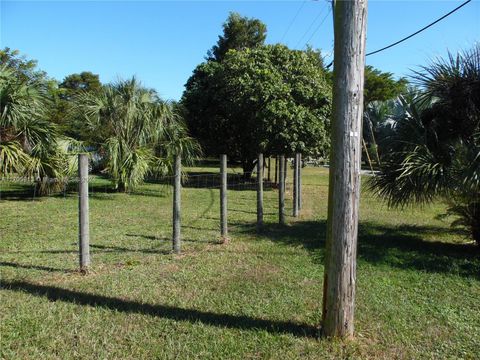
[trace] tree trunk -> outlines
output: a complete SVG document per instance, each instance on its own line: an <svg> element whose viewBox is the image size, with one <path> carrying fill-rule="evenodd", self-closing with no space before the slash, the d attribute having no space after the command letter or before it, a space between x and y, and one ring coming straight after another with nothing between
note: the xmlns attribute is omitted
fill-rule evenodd
<svg viewBox="0 0 480 360"><path fill-rule="evenodd" d="M360 178L364 72L365 60L365 44L367 0L354 0L350 1L336 1L334 5L334 20L335 26L333 108L332 130L331 134L332 144L330 161L328 215L323 304L323 322L322 327L323 335L329 337L351 337L354 333L354 312L359 200L360 192Z"/></svg>

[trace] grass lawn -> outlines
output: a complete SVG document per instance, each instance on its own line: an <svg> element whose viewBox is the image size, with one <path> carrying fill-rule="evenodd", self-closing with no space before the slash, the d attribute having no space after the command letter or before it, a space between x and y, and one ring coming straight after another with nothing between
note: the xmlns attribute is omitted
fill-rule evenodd
<svg viewBox="0 0 480 360"><path fill-rule="evenodd" d="M1 184L0 216L0 359L134 359L138 358L287 359L336 359L340 358L469 359L480 358L480 252L446 221L435 219L445 208L439 203L427 207L392 210L364 190L361 205L357 283L356 338L350 341L328 341L317 337L321 309L328 175L326 169L306 168L303 173L303 209L300 218L287 217L289 224L283 227L277 225L277 191L265 190L265 230L260 236L255 233L256 193L246 186L229 191L230 243L219 245L219 194L214 184L195 177L182 192L183 212L183 255L171 255L171 189L163 184L145 184L137 193L128 195L108 191L108 181L99 178L92 183L90 205L92 273L84 276L77 272L77 198L74 192L33 200L28 197L29 186ZM190 169L197 174L216 170L205 167ZM287 214L291 215L291 201L287 201Z"/></svg>

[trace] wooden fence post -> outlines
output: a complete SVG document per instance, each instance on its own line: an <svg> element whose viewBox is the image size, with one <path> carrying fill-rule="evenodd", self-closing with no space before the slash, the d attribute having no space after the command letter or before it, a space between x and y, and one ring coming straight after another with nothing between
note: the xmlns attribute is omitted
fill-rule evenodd
<svg viewBox="0 0 480 360"><path fill-rule="evenodd" d="M84 273L88 272L88 269L90 265L90 256L89 243L90 239L89 228L89 205L88 182L88 154L79 154L78 159L79 192L79 257L80 271Z"/></svg>
<svg viewBox="0 0 480 360"><path fill-rule="evenodd" d="M176 153L175 157L174 172L174 183L173 206L173 253L179 254L181 250L181 155Z"/></svg>
<svg viewBox="0 0 480 360"><path fill-rule="evenodd" d="M263 154L259 153L261 154L258 154L257 169L257 231L260 231L263 225Z"/></svg>
<svg viewBox="0 0 480 360"><path fill-rule="evenodd" d="M271 180L271 158L269 155L268 160L268 175L267 179L270 184Z"/></svg>
<svg viewBox="0 0 480 360"><path fill-rule="evenodd" d="M278 182L278 173L279 169L278 165L279 161L279 157L277 155L275 158L275 167L274 182L277 186Z"/></svg>
<svg viewBox="0 0 480 360"><path fill-rule="evenodd" d="M222 241L228 240L228 230L227 207L227 155L223 153L220 157L220 176L221 180L220 193L220 208L221 230L221 235Z"/></svg>
<svg viewBox="0 0 480 360"><path fill-rule="evenodd" d="M298 207L298 189L299 191L298 184L298 174L299 176L298 167L298 154L296 153L294 157L293 176L293 215L294 217L298 217L299 210Z"/></svg>
<svg viewBox="0 0 480 360"><path fill-rule="evenodd" d="M279 210L279 223L283 225L284 223L285 225L285 174L284 176L285 169L284 171L285 165L285 156L280 154L279 159Z"/></svg>
<svg viewBox="0 0 480 360"><path fill-rule="evenodd" d="M300 153L298 153L298 209L301 210L302 208L302 164L302 154Z"/></svg>
<svg viewBox="0 0 480 360"><path fill-rule="evenodd" d="M354 320L358 218L360 191L361 142L364 92L365 46L367 14L367 0L334 1L334 69L331 141L332 145L330 155L328 213L325 264L322 332L325 337L351 337L354 333Z"/></svg>

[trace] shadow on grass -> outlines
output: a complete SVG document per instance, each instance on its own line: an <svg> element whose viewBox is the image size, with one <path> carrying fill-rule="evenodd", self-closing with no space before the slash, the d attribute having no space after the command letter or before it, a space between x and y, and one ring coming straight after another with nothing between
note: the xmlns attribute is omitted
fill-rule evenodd
<svg viewBox="0 0 480 360"><path fill-rule="evenodd" d="M396 227L392 226L387 226L369 222L361 222L359 226L358 251L358 260L372 264L385 265L397 268L449 274L480 279L480 249L472 244L445 243L445 242L424 240L425 236L445 235L445 233L458 234L460 231L431 226L412 226L404 225ZM301 245L308 249L317 262L323 262L326 232L326 221L307 221L294 223L290 226L281 226L277 224L267 224L260 235L271 240L293 245ZM245 232L252 232L256 230L245 227Z"/></svg>
<svg viewBox="0 0 480 360"><path fill-rule="evenodd" d="M126 300L94 294L81 292L50 286L41 285L22 281L11 281L5 280L0 284L0 288L7 290L25 292L35 296L44 297L51 301L61 301L80 305L105 308L126 313L136 313L141 314L178 321L187 321L194 324L200 322L207 325L245 330L261 330L276 334L290 334L299 337L317 337L318 329L313 326L286 321L278 321L263 319L259 319L241 315L220 314L192 309L185 309L171 306L147 304L131 300Z"/></svg>
<svg viewBox="0 0 480 360"><path fill-rule="evenodd" d="M96 250L104 250L101 252L109 252L107 253L116 252L136 252L148 254L169 254L171 253L171 249L135 249L123 247L116 246L112 246L100 245L90 244L90 248L95 249L91 251L99 252Z"/></svg>
<svg viewBox="0 0 480 360"><path fill-rule="evenodd" d="M74 270L62 269L50 267L35 265L26 265L17 263L9 262L0 262L0 266L10 267L26 269L31 269L50 272L51 272L71 273L75 272Z"/></svg>
<svg viewBox="0 0 480 360"><path fill-rule="evenodd" d="M90 244L90 248L92 248L94 252L112 253L117 252L126 252L152 254L162 254L164 255L173 253L170 247L168 249L148 248L147 249L143 248L130 248L117 246L105 245L94 244ZM162 241L166 246L167 244L170 246L172 239L165 237L157 237L146 235L147 236L141 235L128 234L127 236L137 237L141 237L146 238L151 240ZM201 244L217 244L220 242L213 240L202 240L185 238L180 241L185 242Z"/></svg>

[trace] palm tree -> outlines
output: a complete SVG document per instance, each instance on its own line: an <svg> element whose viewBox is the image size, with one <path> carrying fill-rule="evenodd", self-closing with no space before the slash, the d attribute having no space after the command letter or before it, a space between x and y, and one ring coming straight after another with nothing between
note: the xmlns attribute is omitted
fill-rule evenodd
<svg viewBox="0 0 480 360"><path fill-rule="evenodd" d="M186 128L170 103L161 100L154 91L143 87L134 77L129 80L120 80L115 83L107 85L98 93L82 93L76 100L77 104L74 108L77 113L83 114L90 131L100 134L103 141L98 147L98 152L104 156L106 164L105 170L111 177L116 188L122 191L132 191L142 182L147 174L166 174L172 168L173 158L172 152L178 151L182 153L184 159L188 160L193 158L197 153L198 147L197 143L187 136Z"/></svg>
<svg viewBox="0 0 480 360"><path fill-rule="evenodd" d="M60 180L69 175L72 170L72 158L69 154L71 143L70 139L60 137L55 125L46 118L46 110L48 102L43 93L42 83L30 82L18 75L17 71L4 64L0 68L0 176L15 174L34 178L40 188L40 193L47 192L55 187L46 184L58 184ZM55 179L47 182L46 179Z"/></svg>
<svg viewBox="0 0 480 360"><path fill-rule="evenodd" d="M480 245L480 44L469 51L454 56L450 54L446 60L438 60L427 67L424 67L414 75L423 91L400 98L402 111L397 118L393 134L389 140L391 147L384 157L381 168L382 174L372 180L371 186L387 199L391 205L402 206L411 203L427 203L438 197L446 199L449 205L447 214L458 216L452 224L466 227L475 241Z"/></svg>

